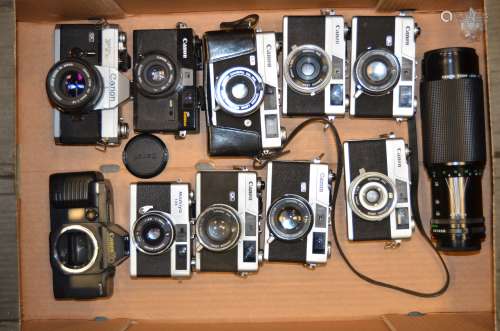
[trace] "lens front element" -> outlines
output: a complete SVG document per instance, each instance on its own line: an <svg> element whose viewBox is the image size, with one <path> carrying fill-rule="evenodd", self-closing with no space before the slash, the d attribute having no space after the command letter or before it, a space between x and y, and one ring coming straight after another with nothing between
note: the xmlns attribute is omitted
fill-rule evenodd
<svg viewBox="0 0 500 331"><path fill-rule="evenodd" d="M139 62L135 68L134 75L136 82L136 84L140 92L150 96L162 95L170 93L176 90L178 80L178 76L175 62L165 55L161 54L150 54L143 57Z"/></svg>
<svg viewBox="0 0 500 331"><path fill-rule="evenodd" d="M302 197L294 195L286 195L273 203L268 213L268 224L271 231L278 239L289 241L299 240L305 237L310 230L313 224L313 214L308 202Z"/></svg>

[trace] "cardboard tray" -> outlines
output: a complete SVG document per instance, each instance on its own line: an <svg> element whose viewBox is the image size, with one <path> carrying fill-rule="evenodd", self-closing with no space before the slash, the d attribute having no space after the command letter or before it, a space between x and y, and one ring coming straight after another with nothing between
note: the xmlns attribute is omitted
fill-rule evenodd
<svg viewBox="0 0 500 331"><path fill-rule="evenodd" d="M281 19L284 14L317 14L320 7L351 7L337 10L349 22L352 15L395 14L396 8L420 8L414 15L423 32L417 41L417 58L421 59L425 50L449 46L475 47L480 59L480 68L487 88L485 39L470 44L461 37L458 23L443 23L435 9L463 10L469 6L482 7L480 1L379 1L304 1L284 0L273 2L257 0L246 5L230 1L175 1L152 3L127 0L94 0L67 2L18 0L17 47L17 118L20 261L23 330L192 330L196 329L289 330L311 327L322 330L493 330L493 306L492 189L491 152L488 146L488 162L483 178L483 204L488 233L481 251L473 254L445 256L451 275L451 287L445 295L432 299L417 298L367 284L350 272L334 247L332 256L327 265L311 272L297 264L266 263L257 274L244 279L231 274L195 273L190 280L154 279L131 279L128 274L128 260L116 270L114 295L108 299L89 301L55 301L52 294L52 274L47 256L49 226L48 177L51 173L65 171L96 170L103 164L119 164L120 172L104 175L112 181L115 195L115 221L128 229L129 184L139 180L127 172L121 161L121 153L126 142L103 153L91 147L54 146L52 135L52 116L44 87L45 76L52 62L52 32L56 21L96 16L115 17L111 22L120 24L129 36L128 49L132 50L132 30L140 28L170 28L178 21L184 21L200 35L205 31L217 28L220 21L237 19L253 11L260 15L260 28L281 31ZM337 204L336 220L341 243L352 262L365 273L375 278L423 291L438 289L444 277L437 258L418 232L397 250L384 250L384 242L349 243L346 239L344 197L342 187ZM231 168L235 165L251 166L251 160L240 158L209 158L206 152L206 131L203 113L201 133L180 141L166 135L159 135L170 150L170 161L165 171L152 181L181 180L193 183L197 162L210 162L218 169ZM319 126L310 126L289 148L293 151L283 159L307 160L324 153L323 161L330 163L334 170L336 162L333 141ZM334 120L343 140L369 138L390 132L407 139L407 125L390 120L354 119L345 117ZM422 217L427 228L430 215L430 184L424 169L421 165L420 201ZM132 102L122 107L126 122L132 123ZM304 119L285 118L283 122L289 131ZM411 311L426 313L418 317L405 316ZM97 316L106 316L105 321L91 321Z"/></svg>

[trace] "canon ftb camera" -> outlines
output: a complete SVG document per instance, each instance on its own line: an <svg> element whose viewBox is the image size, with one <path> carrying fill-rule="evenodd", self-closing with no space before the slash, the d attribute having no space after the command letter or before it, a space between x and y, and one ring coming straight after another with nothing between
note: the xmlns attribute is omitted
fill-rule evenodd
<svg viewBox="0 0 500 331"><path fill-rule="evenodd" d="M416 103L414 94L415 80L415 40L420 31L413 18L408 16L376 16L370 17L361 16L352 18L352 30L350 114L354 116L367 117L383 117L405 118L412 117L415 111Z"/></svg>
<svg viewBox="0 0 500 331"><path fill-rule="evenodd" d="M115 145L128 135L128 125L121 120L119 105L129 97L130 84L128 80L121 72L127 71L130 66L126 46L126 34L120 31L118 25L100 24L65 24L56 26L54 37L55 64L49 71L46 82L46 88L49 99L55 108L54 113L54 137L57 144L94 144Z"/></svg>
<svg viewBox="0 0 500 331"><path fill-rule="evenodd" d="M325 115L344 115L346 110L346 86L345 82L346 46L345 37L348 31L345 25L343 16L328 15L326 16L285 16L283 20L283 113L290 116L297 115L316 116Z"/></svg>
<svg viewBox="0 0 500 331"><path fill-rule="evenodd" d="M190 242L191 238L190 223L190 197L189 184L185 183L153 182L131 184L130 189L130 232L131 236L130 265L130 275L134 277L147 276L189 277L191 273L191 247Z"/></svg>
<svg viewBox="0 0 500 331"><path fill-rule="evenodd" d="M269 163L267 170L267 182L266 209L267 219L265 231L264 260L271 261L300 262L312 267L321 263L326 263L330 253L330 244L328 240L328 228L330 221L330 191L333 175L325 164L295 161L276 161Z"/></svg>
<svg viewBox="0 0 500 331"><path fill-rule="evenodd" d="M264 150L280 148L285 137L285 133L280 124L277 56L276 37L274 32L256 32L251 29L238 29L207 32L204 38L207 63L205 67L205 85L207 101L207 117L209 140L209 154L215 155L237 156L241 155L254 156Z"/></svg>
<svg viewBox="0 0 500 331"><path fill-rule="evenodd" d="M410 190L409 167L407 160L407 149L403 139L390 138L384 139L349 141L344 143L345 185L346 189L348 236L349 240L397 240L411 237L414 228L410 203Z"/></svg>
<svg viewBox="0 0 500 331"><path fill-rule="evenodd" d="M53 272L53 291L56 299L70 298L77 299L88 299L111 296L113 288L113 277L116 266L126 259L129 253L128 235L124 229L113 223L112 193L110 183L103 179L102 173L94 172L52 174L50 178L50 202L51 228L49 240L50 244L50 260Z"/></svg>
<svg viewBox="0 0 500 331"><path fill-rule="evenodd" d="M141 132L176 132L181 138L188 132L199 132L199 107L196 83L196 74L197 68L200 64L201 45L193 30L179 23L177 29L141 30L134 30L133 34L134 42L134 130Z"/></svg>
<svg viewBox="0 0 500 331"><path fill-rule="evenodd" d="M264 184L257 177L256 172L242 171L205 171L197 173L196 179L196 212L195 235L196 271L226 271L244 274L257 271L261 260L259 249L259 236L260 194Z"/></svg>

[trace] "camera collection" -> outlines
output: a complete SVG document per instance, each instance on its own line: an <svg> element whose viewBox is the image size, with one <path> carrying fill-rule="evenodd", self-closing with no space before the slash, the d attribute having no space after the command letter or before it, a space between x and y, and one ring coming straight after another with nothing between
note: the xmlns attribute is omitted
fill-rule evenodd
<svg viewBox="0 0 500 331"><path fill-rule="evenodd" d="M194 186L187 182L138 181L130 184L130 216L128 232L113 222L113 199L111 183L96 171L51 174L50 179L50 260L53 271L53 295L59 299L85 299L111 296L115 268L129 257L130 277L155 277L190 278L193 272L233 272L246 277L268 262L293 262L313 268L326 264L333 249L331 239L348 267L359 277L370 283L421 297L435 297L447 291L450 276L440 252L479 251L486 232L481 201L481 177L486 161L483 89L478 57L472 48L456 47L433 50L424 53L420 83L420 105L423 145L423 160L432 184L431 238L424 229L418 207L418 142L416 120L416 42L420 29L412 16L355 16L350 23L330 10L317 16L283 16L283 32L257 30L258 15L250 15L237 21L221 23L219 30L206 32L201 38L182 22L170 29L133 30L133 59L128 55L126 34L118 26L102 21L92 24L57 24L54 35L54 63L46 78L47 95L53 107L54 141L61 145L117 146L128 137L129 128L121 117L121 106L127 99L133 99L133 129L137 134L123 147L123 163L131 174L143 180L155 177L164 170L170 157L166 144L154 134L173 134L180 140L200 132L200 117L206 116L207 154L213 156L253 158L254 169L197 170ZM432 293L419 292L375 280L358 271L345 255L337 235L335 209L343 174L345 184L347 235L349 241L383 240L395 248L418 229L441 260L447 278L441 289ZM337 160L336 170L318 160L276 160L289 152L286 148L307 125L320 124L332 134ZM354 122L356 117L393 119L408 122L408 141L391 133L384 136L342 141L333 122L338 115ZM288 134L281 123L283 117L309 117ZM131 68L133 72L132 82L123 74ZM258 175L265 168L265 180Z"/></svg>

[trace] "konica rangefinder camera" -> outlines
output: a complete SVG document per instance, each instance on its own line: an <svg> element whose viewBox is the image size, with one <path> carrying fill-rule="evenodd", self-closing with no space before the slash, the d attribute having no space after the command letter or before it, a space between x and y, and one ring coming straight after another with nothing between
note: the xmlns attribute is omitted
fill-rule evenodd
<svg viewBox="0 0 500 331"><path fill-rule="evenodd" d="M191 251L190 206L192 202L189 184L174 182L144 182L130 185L130 230L131 238L130 261L130 273L131 277L152 276L168 276L176 278L189 277L191 273Z"/></svg>
<svg viewBox="0 0 500 331"><path fill-rule="evenodd" d="M264 150L279 149L287 135L280 124L277 49L276 36L274 32L257 32L252 29L232 29L208 32L204 36L206 62L205 67L205 86L207 113L209 154L216 156L220 155L231 156L256 156Z"/></svg>
<svg viewBox="0 0 500 331"><path fill-rule="evenodd" d="M415 50L415 41L420 31L413 18L409 16L359 16L352 19L351 77L350 106L350 114L354 116L382 118L408 118L413 116L416 109L415 88L416 69Z"/></svg>
<svg viewBox="0 0 500 331"><path fill-rule="evenodd" d="M54 136L56 144L83 145L93 144L104 145L118 145L122 139L128 137L128 125L122 121L119 105L129 98L130 82L121 72L127 71L130 66L130 60L126 46L126 34L116 25L104 23L95 24L64 24L56 26L54 36L54 64L47 75L46 84L47 94L54 108Z"/></svg>
<svg viewBox="0 0 500 331"><path fill-rule="evenodd" d="M111 296L113 289L113 277L117 266L129 256L129 238L127 232L119 226L113 223L113 199L110 183L98 172L77 172L75 173L60 173L49 176L51 228L49 239L50 249L50 258L53 274L53 291L55 299L88 299Z"/></svg>
<svg viewBox="0 0 500 331"><path fill-rule="evenodd" d="M257 271L262 260L259 248L259 235L260 193L264 185L255 172L245 171L203 171L196 174L196 196L195 247L195 263L197 271L235 272L244 275L248 273Z"/></svg>
<svg viewBox="0 0 500 331"><path fill-rule="evenodd" d="M268 164L267 171L266 206L267 220L265 230L264 259L268 261L299 262L311 267L326 263L330 255L331 248L328 238L328 230L330 222L330 192L334 174L328 169L328 165L315 162L289 161L275 161Z"/></svg>
<svg viewBox="0 0 500 331"><path fill-rule="evenodd" d="M307 116L332 116L345 114L348 101L346 97L346 37L348 33L348 29L344 22L344 16L328 15L319 16L284 16L283 21L283 114L290 116L298 115Z"/></svg>
<svg viewBox="0 0 500 331"><path fill-rule="evenodd" d="M182 23L177 23L177 29L133 30L134 44L133 58L134 62L134 130L140 132L167 132L176 133L178 137L185 137L186 134L199 132L199 125L200 97L198 93L196 75L197 69L201 67L201 43L192 30Z"/></svg>
<svg viewBox="0 0 500 331"><path fill-rule="evenodd" d="M414 229L414 225L410 203L410 180L409 166L407 160L408 151L403 139L394 138L393 135L389 138L368 140L348 141L344 143L344 155L347 223L349 240L397 240L411 237Z"/></svg>

